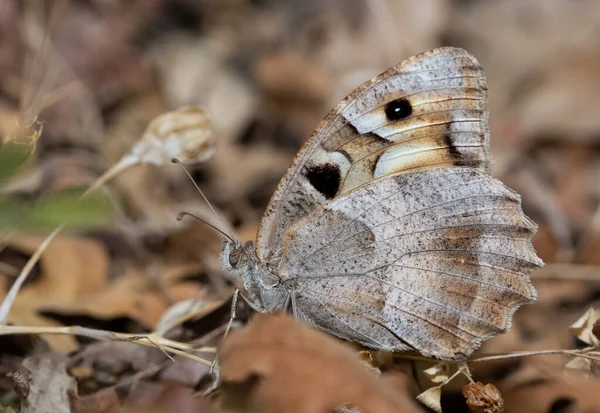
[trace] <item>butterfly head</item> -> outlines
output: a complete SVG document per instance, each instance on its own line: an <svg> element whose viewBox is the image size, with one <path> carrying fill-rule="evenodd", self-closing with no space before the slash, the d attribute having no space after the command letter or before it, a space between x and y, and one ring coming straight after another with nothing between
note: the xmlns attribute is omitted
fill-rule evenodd
<svg viewBox="0 0 600 413"><path fill-rule="evenodd" d="M253 243L250 241L243 243L236 240L226 240L222 242L221 255L221 263L223 268L231 272L243 271L245 267L249 266L253 252L255 256Z"/></svg>
<svg viewBox="0 0 600 413"><path fill-rule="evenodd" d="M220 256L222 268L233 274L242 281L249 298L256 307L262 307L260 300L260 288L256 276L258 269L258 261L253 242L249 241L243 243L239 241L226 239L228 240L223 241Z"/></svg>

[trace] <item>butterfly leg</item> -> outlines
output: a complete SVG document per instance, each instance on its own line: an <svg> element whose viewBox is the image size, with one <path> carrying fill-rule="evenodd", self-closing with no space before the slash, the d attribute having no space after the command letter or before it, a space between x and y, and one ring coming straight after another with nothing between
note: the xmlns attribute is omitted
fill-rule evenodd
<svg viewBox="0 0 600 413"><path fill-rule="evenodd" d="M291 294L288 294L286 297L285 301L282 308L283 310L283 312L287 313L289 309L291 298Z"/></svg>
<svg viewBox="0 0 600 413"><path fill-rule="evenodd" d="M280 310L287 314L289 314L291 307L291 311L294 318L297 318L297 314L296 294L295 289L291 288L293 289L288 290L287 293L284 303Z"/></svg>
<svg viewBox="0 0 600 413"><path fill-rule="evenodd" d="M236 310L238 298L240 291L236 288L233 293L232 300L231 310L230 314L230 318L224 333L223 340L227 336L229 332L236 317ZM210 367L209 374L213 374L215 370L215 366L218 360L216 355ZM215 383L218 382L218 373L216 378Z"/></svg>
<svg viewBox="0 0 600 413"><path fill-rule="evenodd" d="M224 337L222 338L225 338L228 334L236 317L236 311L237 303L240 292L240 290L236 288L233 293L230 317L228 324L224 333Z"/></svg>
<svg viewBox="0 0 600 413"><path fill-rule="evenodd" d="M223 340L227 336L229 332L236 317L236 310L238 298L240 291L236 288L233 293L232 300L231 310L230 314L230 318L224 333ZM215 367L218 361L218 357L216 354L210 366L209 374L215 375L215 379L211 386L204 392L205 397L206 396L213 392L217 388L219 381L219 369L216 370Z"/></svg>
<svg viewBox="0 0 600 413"><path fill-rule="evenodd" d="M295 290L292 290L289 295L288 297L290 297L291 301L292 313L293 317L297 319L298 317L297 307L296 300L296 294Z"/></svg>

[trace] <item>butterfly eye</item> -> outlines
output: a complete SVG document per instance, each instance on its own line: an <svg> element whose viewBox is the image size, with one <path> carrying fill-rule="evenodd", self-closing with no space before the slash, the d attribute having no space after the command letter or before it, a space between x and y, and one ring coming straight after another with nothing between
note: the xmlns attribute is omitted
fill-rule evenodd
<svg viewBox="0 0 600 413"><path fill-rule="evenodd" d="M229 262L232 267L236 267L239 262L241 257L241 253L239 249L235 248L230 252L229 257Z"/></svg>

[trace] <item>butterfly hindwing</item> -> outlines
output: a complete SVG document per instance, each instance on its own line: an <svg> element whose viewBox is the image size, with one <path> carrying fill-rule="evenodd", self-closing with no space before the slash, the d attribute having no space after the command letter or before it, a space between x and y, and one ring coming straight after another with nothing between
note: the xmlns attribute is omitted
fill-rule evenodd
<svg viewBox="0 0 600 413"><path fill-rule="evenodd" d="M418 170L466 165L485 172L489 171L487 111L486 107L487 89L484 74L475 58L463 49L441 48L408 59L361 86L338 104L320 125L297 156L272 198L262 222L257 239L257 251L259 259L270 262L281 253L281 243L286 230L318 206L375 180L392 174L412 172Z"/></svg>
<svg viewBox="0 0 600 413"><path fill-rule="evenodd" d="M295 285L297 311L300 317L326 331L372 347L392 350L417 349L424 354L446 359L461 358L473 351L485 338L508 330L511 315L519 305L530 302L535 298L535 291L529 282L528 273L542 264L530 245L537 226L522 213L519 196L486 174L471 168L457 167L452 169L436 169L389 176L340 197L318 208L291 228L284 237L284 254L279 268L281 278Z"/></svg>

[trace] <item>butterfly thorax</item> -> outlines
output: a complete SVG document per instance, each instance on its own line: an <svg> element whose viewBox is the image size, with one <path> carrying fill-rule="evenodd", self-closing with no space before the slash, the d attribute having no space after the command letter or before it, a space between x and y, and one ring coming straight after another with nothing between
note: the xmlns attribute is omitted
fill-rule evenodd
<svg viewBox="0 0 600 413"><path fill-rule="evenodd" d="M222 245L220 256L222 267L235 275L243 284L245 291L244 295L248 302L255 310L263 312L271 312L283 309L288 294L283 284L272 267L269 267L260 262L256 254L254 243L250 241L243 243L238 242L224 241Z"/></svg>

